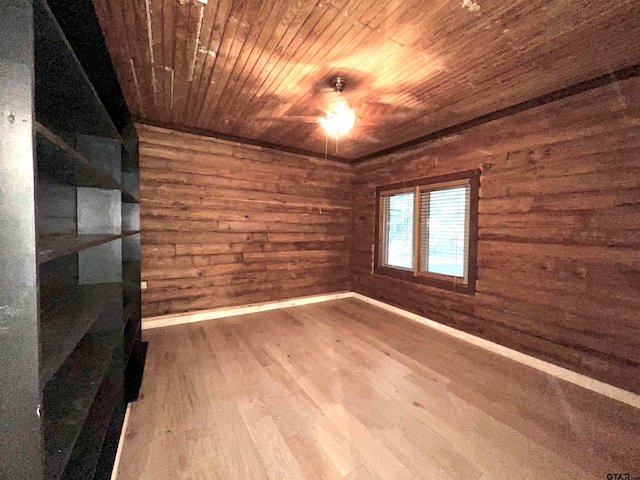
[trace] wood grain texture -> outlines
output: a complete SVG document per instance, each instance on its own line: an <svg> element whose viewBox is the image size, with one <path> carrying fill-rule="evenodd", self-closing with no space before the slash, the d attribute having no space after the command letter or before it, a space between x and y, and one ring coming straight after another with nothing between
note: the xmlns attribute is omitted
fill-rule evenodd
<svg viewBox="0 0 640 480"><path fill-rule="evenodd" d="M352 175L350 167L339 163L260 149L137 124L140 140L141 176L142 280L149 283L143 294L143 313L145 317L284 299L349 289L349 264L351 228Z"/></svg>
<svg viewBox="0 0 640 480"><path fill-rule="evenodd" d="M640 350L638 346L640 292L640 217L638 212L640 185L640 108L640 79L629 79L464 131L456 135L414 149L359 164L355 168L354 191L352 272L353 290L637 393L640 392ZM475 297L464 296L372 273L373 260L375 189L380 185L471 169L481 168L479 210L478 277Z"/></svg>
<svg viewBox="0 0 640 480"><path fill-rule="evenodd" d="M408 479L489 480L514 478L541 479L601 479L611 472L634 472L640 455L640 446L634 440L640 433L640 411L471 345L355 299L340 300L146 332L150 345L140 400L132 404L117 480L176 479L282 479L337 480Z"/></svg>
<svg viewBox="0 0 640 480"><path fill-rule="evenodd" d="M348 159L357 158L549 93L638 63L637 39L640 35L640 22L636 0L591 0L435 1L407 0L332 0L325 2L293 0L210 1L205 3L194 0L93 0L128 106L136 117L158 124L197 129L325 153L325 137L318 123L304 123L287 117L300 116L322 117L326 101L320 93L331 76L342 73L351 82L345 93L360 119L352 133L341 140L339 154Z"/></svg>

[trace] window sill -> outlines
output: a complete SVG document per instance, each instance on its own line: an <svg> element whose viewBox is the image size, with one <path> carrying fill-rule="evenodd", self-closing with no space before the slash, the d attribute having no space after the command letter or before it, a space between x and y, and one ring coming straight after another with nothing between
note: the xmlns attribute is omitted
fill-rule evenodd
<svg viewBox="0 0 640 480"><path fill-rule="evenodd" d="M426 285L450 291L467 295L475 295L475 285L466 285L443 279L435 278L427 276L417 276L413 273L415 272L387 267L378 266L374 269L374 273L424 285Z"/></svg>

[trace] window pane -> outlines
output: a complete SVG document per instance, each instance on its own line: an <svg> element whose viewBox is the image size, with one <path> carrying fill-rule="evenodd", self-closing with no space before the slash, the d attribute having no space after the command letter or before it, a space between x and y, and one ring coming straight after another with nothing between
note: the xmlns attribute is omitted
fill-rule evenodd
<svg viewBox="0 0 640 480"><path fill-rule="evenodd" d="M428 239L427 254L427 268L429 272L460 277L466 277L465 266L466 265L468 212L468 186L462 186L448 189L431 191L429 197Z"/></svg>
<svg viewBox="0 0 640 480"><path fill-rule="evenodd" d="M387 207L386 244L387 249L386 254L386 265L409 269L413 269L413 236L414 192L400 193L388 197Z"/></svg>

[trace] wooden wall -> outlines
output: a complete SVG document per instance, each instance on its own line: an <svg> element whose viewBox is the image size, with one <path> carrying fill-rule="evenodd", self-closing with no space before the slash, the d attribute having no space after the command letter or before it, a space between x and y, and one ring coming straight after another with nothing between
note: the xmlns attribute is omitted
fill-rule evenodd
<svg viewBox="0 0 640 480"><path fill-rule="evenodd" d="M148 282L148 289L143 292L143 317L247 304L350 289L349 270L352 188L352 168L346 164L268 150L139 124L141 175L142 280Z"/></svg>
<svg viewBox="0 0 640 480"><path fill-rule="evenodd" d="M610 383L640 394L640 89L640 78L613 84L473 128L427 146L365 162L355 167L353 224L352 287L356 291ZM380 185L481 167L477 294L469 297L372 273L375 186Z"/></svg>

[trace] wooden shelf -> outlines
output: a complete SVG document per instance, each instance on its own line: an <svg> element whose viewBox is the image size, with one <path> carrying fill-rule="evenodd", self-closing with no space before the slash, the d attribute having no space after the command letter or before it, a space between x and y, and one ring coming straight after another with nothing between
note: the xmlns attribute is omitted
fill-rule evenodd
<svg viewBox="0 0 640 480"><path fill-rule="evenodd" d="M116 405L115 409L111 417L100 452L100 456L96 468L96 474L93 480L108 480L112 479L113 469L117 453L121 433L121 428L124 422L127 409L127 402L122 402Z"/></svg>
<svg viewBox="0 0 640 480"><path fill-rule="evenodd" d="M120 189L119 184L111 175L92 165L85 157L40 123L36 121L35 126L37 142L38 172L65 184L86 187L92 187L106 189Z"/></svg>
<svg viewBox="0 0 640 480"><path fill-rule="evenodd" d="M129 283L124 294L122 259L139 258L139 140L118 89L102 88L104 76L111 68L97 18L93 30L86 27L95 13L90 1L81 11L66 0L56 0L54 8L66 31L62 30L46 0L0 2L0 34L2 49L0 94L6 102L0 156L4 171L0 177L0 222L9 234L0 237L3 285L0 305L5 306L14 321L0 327L0 365L12 391L0 401L0 439L11 439L0 450L0 478L107 480L117 448L127 400L136 399L145 362L141 342L139 275L129 263L125 271ZM120 136L83 67L101 84L102 96L125 115L117 121L124 135ZM63 32L77 44L85 46L82 66Z"/></svg>
<svg viewBox="0 0 640 480"><path fill-rule="evenodd" d="M104 378L110 366L116 350L122 343L122 331L101 333L92 333L85 336L69 359L64 363L57 374L47 385L44 392L44 422L45 454L45 469L48 478L59 478L66 466Z"/></svg>
<svg viewBox="0 0 640 480"><path fill-rule="evenodd" d="M35 42L36 118L58 132L70 132L121 139L112 121L49 8L43 0L37 0L33 2L35 30Z"/></svg>
<svg viewBox="0 0 640 480"><path fill-rule="evenodd" d="M123 189L122 192L122 202L125 203L139 203L139 199L134 196L134 195Z"/></svg>
<svg viewBox="0 0 640 480"><path fill-rule="evenodd" d="M134 401L138 398L142 380L148 347L148 342L137 341L134 345L129 355L125 372L124 391L125 401L129 402Z"/></svg>
<svg viewBox="0 0 640 480"><path fill-rule="evenodd" d="M121 168L123 172L131 168L129 167L132 163L131 155L130 154L124 142L125 141L121 142Z"/></svg>
<svg viewBox="0 0 640 480"><path fill-rule="evenodd" d="M114 410L124 402L124 394L122 380L116 377L124 375L118 362L113 362L96 395L96 399L89 411L83 428L76 442L68 464L64 470L64 479L90 479L94 477L104 444L104 440Z"/></svg>
<svg viewBox="0 0 640 480"><path fill-rule="evenodd" d="M124 330L124 353L125 363L127 363L130 356L135 343L136 336L138 335L141 325L141 319L136 315L134 315L135 311L129 311L128 316L125 309L125 316L124 316L126 324ZM135 308L139 309L139 305L134 305Z"/></svg>
<svg viewBox="0 0 640 480"><path fill-rule="evenodd" d="M123 286L125 290L140 291L140 260L123 260Z"/></svg>
<svg viewBox="0 0 640 480"><path fill-rule="evenodd" d="M123 173L138 173L139 169L139 142L133 124L129 123L124 128L121 135L123 147L122 160L121 164Z"/></svg>
<svg viewBox="0 0 640 480"><path fill-rule="evenodd" d="M43 387L58 371L65 360L69 357L99 316L108 315L110 308L114 310L114 315L120 315L119 311L122 295L122 285L118 283L81 286L75 287L70 294L57 295L53 289L48 292L43 291L41 305L50 305L54 308L41 312L40 337L41 356L40 373L40 382ZM58 298L44 298L50 295Z"/></svg>
<svg viewBox="0 0 640 480"><path fill-rule="evenodd" d="M129 172L125 170L123 164L123 170L121 176L121 189L124 193L122 200L123 203L139 203L140 192L139 177L137 172Z"/></svg>
<svg viewBox="0 0 640 480"><path fill-rule="evenodd" d="M110 242L114 240L139 233L139 231L130 231L119 234L87 235L70 235L40 238L38 244L38 263L43 263L54 259L60 257L72 254L91 247Z"/></svg>
<svg viewBox="0 0 640 480"><path fill-rule="evenodd" d="M135 260L131 260L123 259L123 266L125 266L130 263L131 263L135 264L133 266L137 268L138 268L138 275L140 275L140 261L139 259ZM129 237L133 236L138 235L140 234L140 230L124 230L122 234L123 237Z"/></svg>

